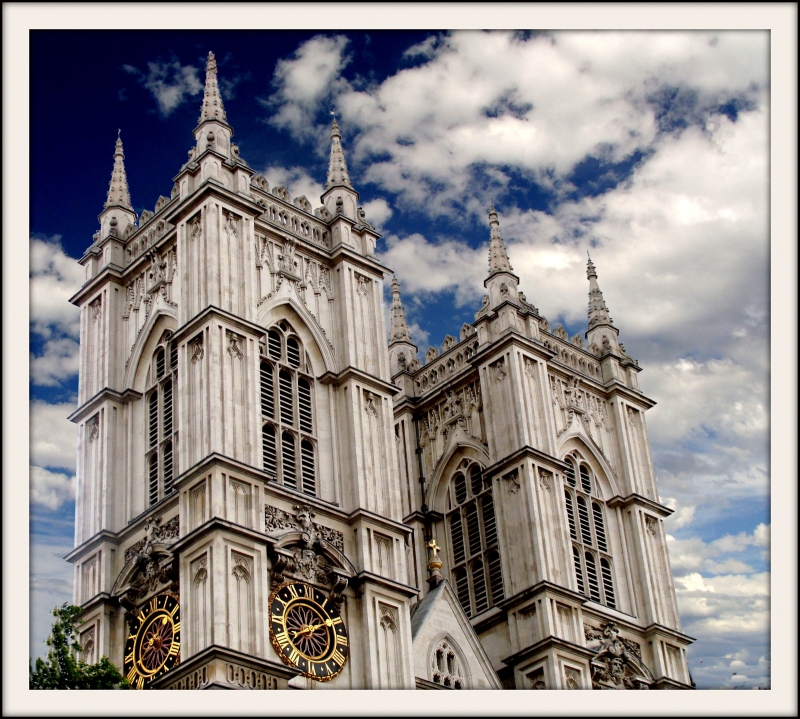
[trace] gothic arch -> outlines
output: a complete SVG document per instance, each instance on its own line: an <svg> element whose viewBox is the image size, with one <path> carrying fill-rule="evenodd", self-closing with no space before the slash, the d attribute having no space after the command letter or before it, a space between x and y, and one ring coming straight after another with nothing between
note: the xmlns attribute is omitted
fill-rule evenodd
<svg viewBox="0 0 800 719"><path fill-rule="evenodd" d="M355 576L357 572L354 566L342 551L329 542L316 540L313 545L317 553L323 555L333 567L342 570L349 577ZM295 546L308 547L307 533L301 530L289 529L268 543L272 550L288 549Z"/></svg>
<svg viewBox="0 0 800 719"><path fill-rule="evenodd" d="M141 330L131 351L124 378L124 388L142 392L145 388L146 375L152 355L165 330L176 331L178 324L177 311L171 307L161 306L153 309L149 318Z"/></svg>
<svg viewBox="0 0 800 719"><path fill-rule="evenodd" d="M463 433L458 442L453 444L442 456L432 477L426 496L426 502L428 506L439 511L443 511L444 497L449 479L463 458L473 459L481 464L484 468L490 465L490 458L484 446L478 441Z"/></svg>
<svg viewBox="0 0 800 719"><path fill-rule="evenodd" d="M314 376L319 377L327 372L338 373L338 365L335 358L333 347L316 319L305 306L292 296L281 295L270 299L258 308L257 322L264 327L271 326L282 319L288 321L301 339L306 349L314 371Z"/></svg>
<svg viewBox="0 0 800 719"><path fill-rule="evenodd" d="M596 477L603 490L603 498L606 502L613 497L620 495L619 481L613 468L591 438L587 439L583 434L574 431L563 437L558 446L558 456L561 458L572 449L577 449L592 467Z"/></svg>

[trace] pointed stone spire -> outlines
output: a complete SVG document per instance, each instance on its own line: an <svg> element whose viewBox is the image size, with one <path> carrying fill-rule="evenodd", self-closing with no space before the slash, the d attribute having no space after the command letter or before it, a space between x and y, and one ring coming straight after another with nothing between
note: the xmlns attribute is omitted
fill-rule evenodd
<svg viewBox="0 0 800 719"><path fill-rule="evenodd" d="M206 77L204 91L203 103L201 109L201 113L198 123L199 125L206 121L213 120L227 124L226 116L218 84L217 75L217 65L213 52L209 51L206 68Z"/></svg>
<svg viewBox="0 0 800 719"><path fill-rule="evenodd" d="M490 275L496 272L513 272L499 228L499 221L495 209L492 204L489 211L489 222L491 230L490 237L489 260L489 267Z"/></svg>
<svg viewBox="0 0 800 719"><path fill-rule="evenodd" d="M132 208L124 163L124 152L119 129L117 138L114 156L114 165L110 182L107 199L104 206L104 209L114 206L122 207L132 212Z"/></svg>
<svg viewBox="0 0 800 719"><path fill-rule="evenodd" d="M328 190L336 186L344 186L352 189L352 184L350 180L347 166L342 149L341 142L341 136L337 120L334 115L331 131L331 146L329 167L325 189Z"/></svg>
<svg viewBox="0 0 800 719"><path fill-rule="evenodd" d="M587 264L587 275L590 285L588 311L588 329L591 330L595 327L602 324L608 325L612 325L612 321L609 316L609 312L598 284L597 279L597 272L587 250L588 263Z"/></svg>
<svg viewBox="0 0 800 719"><path fill-rule="evenodd" d="M390 344L398 341L411 342L410 336L401 300L400 290L398 281L394 273L392 276L392 296L391 319Z"/></svg>

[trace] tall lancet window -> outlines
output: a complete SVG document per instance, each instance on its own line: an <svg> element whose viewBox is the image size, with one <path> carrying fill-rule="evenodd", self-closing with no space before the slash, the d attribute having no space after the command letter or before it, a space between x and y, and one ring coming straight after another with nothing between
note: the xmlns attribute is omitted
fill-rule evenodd
<svg viewBox="0 0 800 719"><path fill-rule="evenodd" d="M566 471L565 506L572 548L573 560L578 591L595 601L616 609L616 601L613 583L613 565L606 533L605 520L606 509L597 478L589 466L576 450L564 457L569 467Z"/></svg>
<svg viewBox="0 0 800 719"><path fill-rule="evenodd" d="M265 344L261 345L260 376L260 404L262 424L262 453L263 469L271 478L287 487L315 497L317 490L317 475L316 462L317 446L314 404L315 383L307 357L300 340L287 321L282 321L268 331Z"/></svg>
<svg viewBox="0 0 800 719"><path fill-rule="evenodd" d="M476 616L504 599L503 580L491 483L484 481L482 467L472 460L464 459L454 474L448 489L446 522L449 540L452 580L460 603L468 616Z"/></svg>
<svg viewBox="0 0 800 719"><path fill-rule="evenodd" d="M145 467L148 505L151 506L173 491L173 482L176 475L175 461L178 430L176 418L176 396L178 365L178 357L177 344L171 341L171 333L167 332L162 338L154 353L148 373L145 406L146 415L145 440Z"/></svg>

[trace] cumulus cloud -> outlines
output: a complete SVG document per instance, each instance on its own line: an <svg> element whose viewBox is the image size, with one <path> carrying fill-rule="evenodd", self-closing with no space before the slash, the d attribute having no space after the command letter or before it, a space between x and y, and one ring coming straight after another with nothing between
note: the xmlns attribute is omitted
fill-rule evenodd
<svg viewBox="0 0 800 719"><path fill-rule="evenodd" d="M60 235L49 237L33 236L30 241L30 314L31 330L45 338L49 338L54 335L64 335L74 338L79 336L79 309L67 301L82 285L84 280L84 270L75 259L67 255L63 250Z"/></svg>
<svg viewBox="0 0 800 719"><path fill-rule="evenodd" d="M34 400L30 407L30 443L31 461L35 466L53 469L62 469L74 473L76 466L76 447L77 437L75 425L66 418L76 409L76 405L71 402L52 404L39 400Z"/></svg>
<svg viewBox="0 0 800 719"><path fill-rule="evenodd" d="M52 472L37 466L30 466L30 497L32 503L41 505L52 510L56 510L69 501L74 500L76 479L74 475L70 476L60 472Z"/></svg>
<svg viewBox="0 0 800 719"><path fill-rule="evenodd" d="M393 211L388 202L383 198L376 198L362 204L364 209L367 221L379 229L391 218Z"/></svg>
<svg viewBox="0 0 800 719"><path fill-rule="evenodd" d="M167 117L188 99L202 93L204 85L199 76L198 68L192 65L182 65L177 57L173 56L169 61L159 60L147 63L147 72L129 64L124 64L123 69L128 73L134 76L153 97L156 101L159 113L163 117ZM227 86L228 91L232 91L232 86Z"/></svg>
<svg viewBox="0 0 800 719"><path fill-rule="evenodd" d="M40 386L58 386L61 382L77 375L79 368L79 343L70 338L62 338L58 339L50 339L45 342L43 351L41 355L31 357L30 368L30 376L32 384Z"/></svg>
<svg viewBox="0 0 800 719"><path fill-rule="evenodd" d="M317 135L314 125L316 116L326 101L332 102L338 93L346 89L350 84L340 76L342 71L349 61L345 54L349 40L341 35L330 37L318 35L301 45L291 58L279 60L273 76L274 93L269 99L260 101L266 106L277 110L269 120L276 127L289 130L296 138L306 139Z"/></svg>

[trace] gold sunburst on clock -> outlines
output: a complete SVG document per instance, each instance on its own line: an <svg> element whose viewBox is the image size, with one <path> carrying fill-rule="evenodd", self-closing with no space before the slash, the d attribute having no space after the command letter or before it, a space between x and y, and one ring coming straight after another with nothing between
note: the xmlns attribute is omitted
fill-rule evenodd
<svg viewBox="0 0 800 719"><path fill-rule="evenodd" d="M139 609L131 623L125 646L124 672L133 689L145 689L154 680L178 664L180 655L180 611L178 598L173 593L163 593L151 598L148 603Z"/></svg>
<svg viewBox="0 0 800 719"><path fill-rule="evenodd" d="M303 675L318 681L329 681L342 671L348 656L348 635L342 618L333 602L320 591L312 586L301 582L289 582L275 589L269 597L270 638L274 648L284 663L301 671Z"/></svg>

